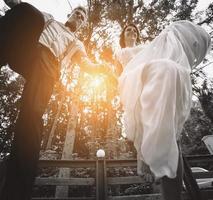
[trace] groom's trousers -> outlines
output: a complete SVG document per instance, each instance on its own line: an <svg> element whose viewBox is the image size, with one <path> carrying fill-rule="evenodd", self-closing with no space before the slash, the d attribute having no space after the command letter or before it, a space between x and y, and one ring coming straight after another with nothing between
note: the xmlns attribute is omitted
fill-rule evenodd
<svg viewBox="0 0 213 200"><path fill-rule="evenodd" d="M21 3L6 13L6 15L0 18L0 65L9 64L12 69L25 77L26 81L21 99L21 106L14 132L14 138L12 143L10 155L6 162L6 167L2 167L5 163L0 166L0 175L5 181L0 180L0 200L30 200L35 177L40 148L42 128L42 116L50 98L55 80L50 72L54 72L58 70L57 62L53 55L46 49L38 46L38 40L43 29L44 25L44 21L42 13L31 5L25 3ZM2 173L3 169L6 168L6 173Z"/></svg>
<svg viewBox="0 0 213 200"><path fill-rule="evenodd" d="M39 47L37 55L31 64L30 70L27 74L26 81L21 99L21 106L15 129L14 138L12 145L11 153L7 163L6 181L5 185L3 189L3 193L0 197L1 200L30 200L35 177L39 155L41 139L42 129L42 116L46 108L52 92L55 80L50 74L47 69L51 69L57 73L59 68L57 60L54 57L49 51L49 50L43 47Z"/></svg>

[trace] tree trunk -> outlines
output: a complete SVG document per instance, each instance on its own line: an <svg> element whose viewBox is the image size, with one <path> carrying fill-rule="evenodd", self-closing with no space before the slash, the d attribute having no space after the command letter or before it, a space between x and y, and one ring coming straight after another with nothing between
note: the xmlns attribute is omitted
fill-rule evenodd
<svg viewBox="0 0 213 200"><path fill-rule="evenodd" d="M78 107L76 103L74 101L71 106L71 116L68 122L67 130L65 140L64 147L62 155L62 160L72 160L72 155L74 147L75 138L75 134L76 134L75 130L77 123L77 119ZM57 186L56 189L55 197L58 198L63 198L68 197L68 192L69 186ZM59 177L62 178L69 178L70 176L70 169L68 168L61 168L59 172Z"/></svg>

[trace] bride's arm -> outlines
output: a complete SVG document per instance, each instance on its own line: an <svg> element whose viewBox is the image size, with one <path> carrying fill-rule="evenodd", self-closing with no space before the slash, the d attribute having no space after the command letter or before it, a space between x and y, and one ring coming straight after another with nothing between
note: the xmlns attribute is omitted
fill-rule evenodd
<svg viewBox="0 0 213 200"><path fill-rule="evenodd" d="M120 55L121 57L120 53L121 55L121 51L116 51L114 54L114 58L116 59L114 59L115 73L117 76L120 76L123 71L123 67L120 61L121 60Z"/></svg>
<svg viewBox="0 0 213 200"><path fill-rule="evenodd" d="M115 74L118 76L120 76L123 70L123 68L121 64L118 60L115 59L114 61L115 69Z"/></svg>

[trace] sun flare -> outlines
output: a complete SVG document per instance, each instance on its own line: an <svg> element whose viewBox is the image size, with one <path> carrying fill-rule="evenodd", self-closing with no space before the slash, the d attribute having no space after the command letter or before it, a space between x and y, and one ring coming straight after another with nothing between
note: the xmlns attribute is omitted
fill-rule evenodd
<svg viewBox="0 0 213 200"><path fill-rule="evenodd" d="M101 84L102 86L104 81L102 77L98 76L94 76L92 80L91 81L89 86L95 89L96 88L101 87Z"/></svg>

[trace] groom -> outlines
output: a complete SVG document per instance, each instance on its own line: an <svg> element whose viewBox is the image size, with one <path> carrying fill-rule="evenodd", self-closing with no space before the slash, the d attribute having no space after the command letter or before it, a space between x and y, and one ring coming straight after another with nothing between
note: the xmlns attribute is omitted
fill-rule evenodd
<svg viewBox="0 0 213 200"><path fill-rule="evenodd" d="M11 9L2 19L1 30L5 30L3 24L7 30L18 29L18 33L26 33L25 29L29 29L29 34L31 29L35 29L32 34L36 34L26 39L34 41L29 43L26 48L25 43L20 43L20 34L15 37L12 32L5 34L0 33L0 39L4 45L0 50L2 50L0 54L2 60L4 64L8 63L15 71L21 74L25 77L26 81L21 99L21 106L19 115L16 124L14 138L9 159L6 162L6 180L0 195L0 200L30 200L33 186L36 174L36 170L39 156L42 128L42 116L52 93L54 84L59 78L61 61L65 59L70 63L78 63L82 70L89 73L110 73L109 68L104 65L98 65L91 62L88 58L83 44L77 39L73 33L81 27L86 22L87 16L87 12L84 7L78 7L74 9L69 18L65 24L55 21L52 16L46 14L42 14L32 6L26 3L21 3ZM33 11L32 17L25 17L23 10L29 11ZM32 19L33 24L29 23L25 28L21 22L26 23ZM19 44L22 48L21 54L19 50ZM11 38L7 39L7 34L10 34ZM42 26L41 35L39 32ZM8 29L7 23L10 24ZM8 22L4 24L4 20ZM44 19L44 27L42 25ZM22 22L20 19L22 16Z"/></svg>

